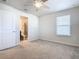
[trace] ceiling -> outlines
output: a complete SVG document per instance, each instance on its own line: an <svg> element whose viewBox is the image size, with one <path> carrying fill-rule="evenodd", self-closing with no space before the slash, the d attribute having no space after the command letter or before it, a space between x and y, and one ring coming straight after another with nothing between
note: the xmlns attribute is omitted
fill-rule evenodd
<svg viewBox="0 0 79 59"><path fill-rule="evenodd" d="M34 14L38 16L43 15L49 13L63 10L68 9L74 7L79 6L79 0L49 0L43 4L47 5L45 6L49 6L47 7L41 7L40 9L36 10L36 9L33 5L32 7L33 1L34 0L7 0L7 2L4 2L16 8L25 12Z"/></svg>

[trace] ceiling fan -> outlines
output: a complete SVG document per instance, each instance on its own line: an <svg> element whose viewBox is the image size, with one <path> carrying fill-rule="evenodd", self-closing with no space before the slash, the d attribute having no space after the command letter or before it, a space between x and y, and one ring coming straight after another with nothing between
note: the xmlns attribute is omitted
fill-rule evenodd
<svg viewBox="0 0 79 59"><path fill-rule="evenodd" d="M42 7L43 8L50 8L44 3L48 1L49 0L32 0L34 1L30 3L26 3L24 6L26 7L29 6L27 7L31 6L35 8L37 10L38 10ZM23 9L26 10L27 10L27 8Z"/></svg>

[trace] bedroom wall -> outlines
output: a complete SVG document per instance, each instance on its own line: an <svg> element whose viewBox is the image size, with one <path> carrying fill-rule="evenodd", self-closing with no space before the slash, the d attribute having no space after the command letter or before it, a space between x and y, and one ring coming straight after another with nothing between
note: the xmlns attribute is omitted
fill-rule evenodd
<svg viewBox="0 0 79 59"><path fill-rule="evenodd" d="M52 41L53 42L62 43L75 46L79 46L79 7L75 7L75 8L70 9L57 12L48 14L46 15L40 16L40 39L45 40ZM56 33L56 17L60 16L64 16L65 15L70 15L71 17L71 31L72 33L70 37L61 36L57 36Z"/></svg>
<svg viewBox="0 0 79 59"><path fill-rule="evenodd" d="M16 15L16 16L15 18L16 20L15 21L16 22L16 26L15 23L13 25L15 25L15 27L18 27L15 29L17 32L16 34L17 34L17 39L16 39L17 44L16 45L19 44L20 39L19 38L20 38L20 28L19 28L19 20L20 20L20 16L25 16L28 17L28 41L37 40L39 38L39 31L38 30L39 30L38 20L39 20L37 16L31 14L25 13L24 12L18 10L7 5L0 3L0 12L3 13L1 11L5 12L4 11L10 12ZM1 40L1 37L3 37L1 35L3 35L3 34L0 34L0 40ZM1 25L0 25L0 32L1 32L1 29L2 28ZM6 18L4 22L4 25L6 23ZM1 24L1 22L2 20L0 19L0 24ZM8 39L5 42L11 39ZM8 20L9 23L9 20L12 20L10 19ZM9 35L9 34L6 34ZM0 41L1 42L1 41ZM1 44L1 43L0 44Z"/></svg>

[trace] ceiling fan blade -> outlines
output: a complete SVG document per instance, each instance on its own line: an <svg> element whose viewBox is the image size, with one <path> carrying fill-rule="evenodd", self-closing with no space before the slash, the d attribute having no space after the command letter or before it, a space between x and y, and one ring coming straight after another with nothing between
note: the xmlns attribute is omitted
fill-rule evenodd
<svg viewBox="0 0 79 59"><path fill-rule="evenodd" d="M25 4L23 5L25 6L33 6L33 3L27 3Z"/></svg>
<svg viewBox="0 0 79 59"><path fill-rule="evenodd" d="M45 8L50 9L48 8L50 7L45 4L43 4L43 8Z"/></svg>
<svg viewBox="0 0 79 59"><path fill-rule="evenodd" d="M41 0L44 2L49 1L47 0Z"/></svg>
<svg viewBox="0 0 79 59"><path fill-rule="evenodd" d="M5 2L8 0L1 0Z"/></svg>

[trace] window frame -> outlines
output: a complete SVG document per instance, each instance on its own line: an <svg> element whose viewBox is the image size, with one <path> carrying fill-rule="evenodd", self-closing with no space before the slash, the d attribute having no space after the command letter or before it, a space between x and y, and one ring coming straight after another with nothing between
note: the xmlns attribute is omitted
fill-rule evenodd
<svg viewBox="0 0 79 59"><path fill-rule="evenodd" d="M71 36L71 19L71 15L63 15L65 16L57 16L56 19L56 35L59 36ZM66 25L68 24L64 25L65 24L59 25L57 24L58 18L61 17L62 18L63 17L67 16L66 17L68 16L69 18L69 22L70 24ZM59 35L57 27L58 28L59 27L59 26L63 28L64 27L69 27L69 34L64 34L60 33ZM66 29L66 31L67 31L67 30Z"/></svg>

